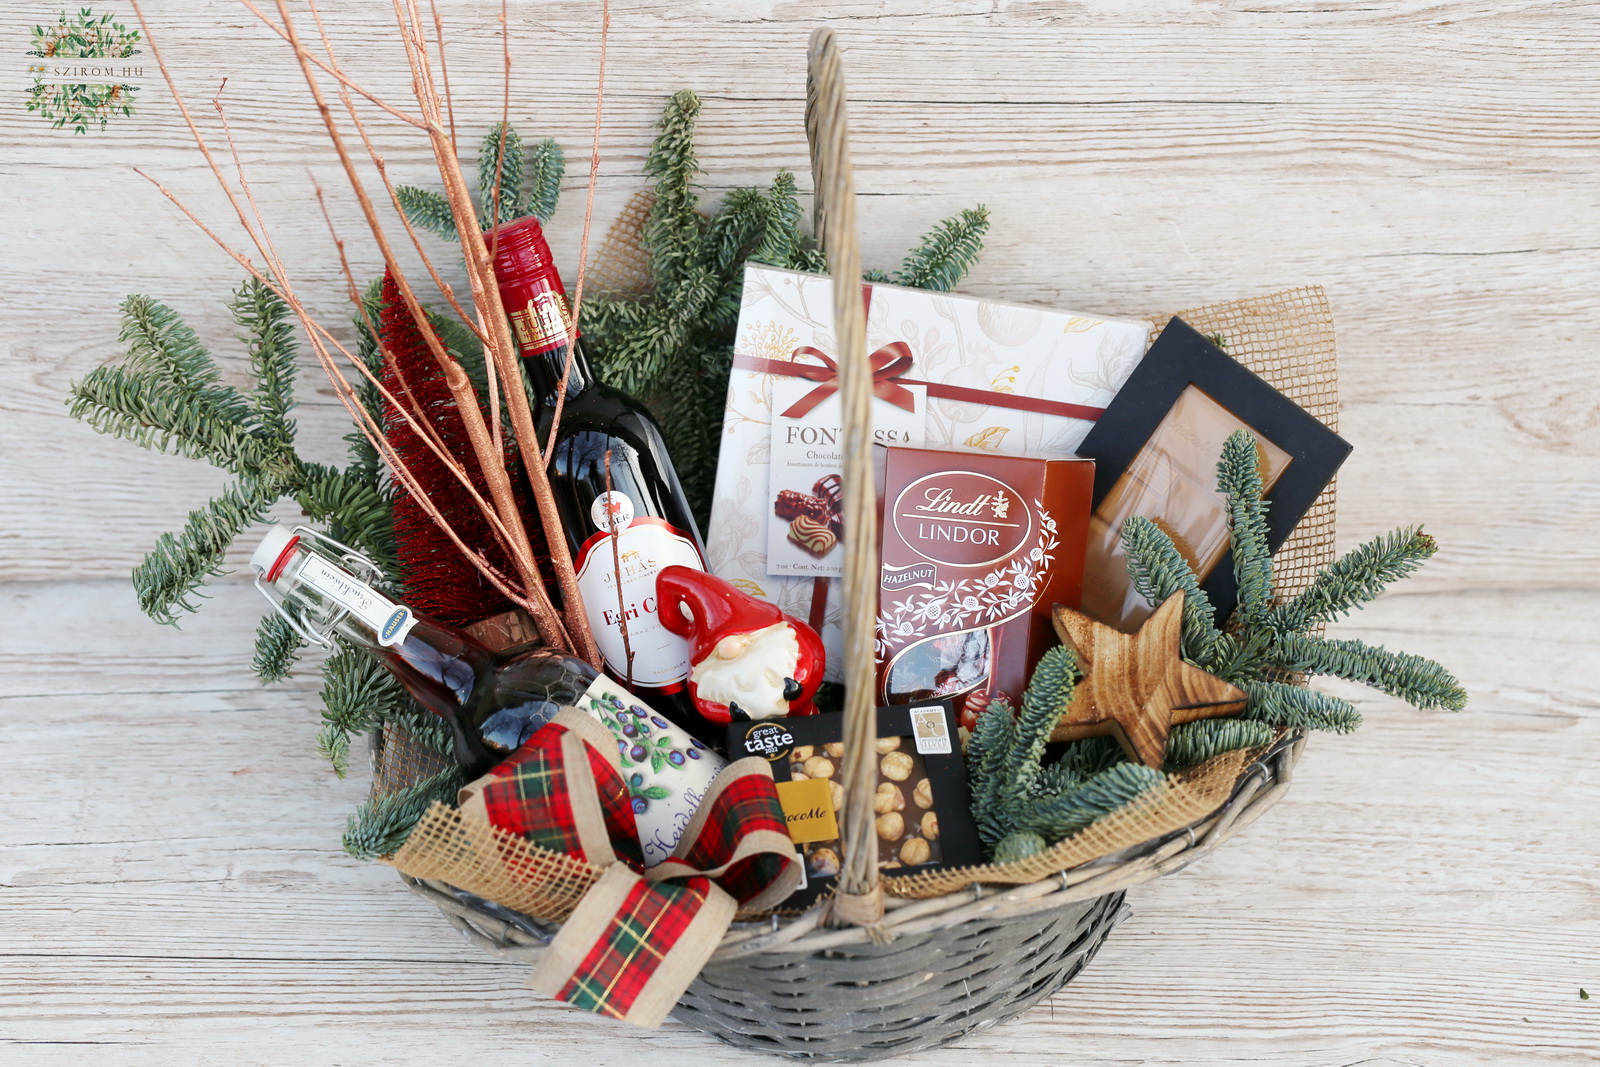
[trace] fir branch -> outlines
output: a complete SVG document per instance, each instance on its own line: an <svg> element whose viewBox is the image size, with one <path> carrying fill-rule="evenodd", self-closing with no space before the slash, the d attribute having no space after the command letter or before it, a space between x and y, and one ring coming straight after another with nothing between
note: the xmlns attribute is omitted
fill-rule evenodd
<svg viewBox="0 0 1600 1067"><path fill-rule="evenodd" d="M1212 647L1209 659L1199 665L1212 674L1237 685L1242 685L1245 680L1261 677L1268 668L1267 656L1272 644L1272 635L1266 630L1241 628L1236 631L1219 635Z"/></svg>
<svg viewBox="0 0 1600 1067"><path fill-rule="evenodd" d="M1356 548L1318 573L1309 588L1289 602L1277 606L1268 615L1266 622L1279 634L1303 632L1339 618L1376 599L1388 585L1411 574L1437 551L1437 543L1419 527L1407 527L1382 535Z"/></svg>
<svg viewBox="0 0 1600 1067"><path fill-rule="evenodd" d="M1184 659L1208 669L1222 635L1214 625L1215 609L1191 567L1168 534L1146 516L1132 516L1124 521L1120 536L1127 562L1127 569L1134 589L1154 608L1181 590L1184 594L1181 651Z"/></svg>
<svg viewBox="0 0 1600 1067"><path fill-rule="evenodd" d="M1199 720L1174 726L1169 734L1164 760L1165 766L1169 769L1189 767L1197 765L1226 752L1265 745L1272 740L1276 732L1272 726L1264 722L1227 718Z"/></svg>
<svg viewBox="0 0 1600 1067"><path fill-rule="evenodd" d="M1099 774L1125 759L1125 755L1121 746L1114 738L1106 736L1095 736L1081 739L1067 744L1055 766L1059 766L1074 778L1080 780Z"/></svg>
<svg viewBox="0 0 1600 1067"><path fill-rule="evenodd" d="M330 760L337 775L342 779L348 771L347 758L351 736L367 734L392 717L397 709L410 702L411 698L392 675L366 650L340 641L338 651L326 659L323 666L323 727L317 747Z"/></svg>
<svg viewBox="0 0 1600 1067"><path fill-rule="evenodd" d="M304 646L304 641L278 612L272 612L262 617L258 625L255 642L252 669L263 683L275 683L286 679L295 661Z"/></svg>
<svg viewBox="0 0 1600 1067"><path fill-rule="evenodd" d="M971 794L970 809L982 841L992 847L1011 830L1003 803L1001 766L1006 759L1015 730L1015 714L1008 701L1001 698L993 701L979 713L966 747L966 761Z"/></svg>
<svg viewBox="0 0 1600 1067"><path fill-rule="evenodd" d="M1004 865L1025 860L1046 850L1050 845L1044 836L1032 833L1012 832L1001 838L993 848L991 862L996 865Z"/></svg>
<svg viewBox="0 0 1600 1067"><path fill-rule="evenodd" d="M198 607L191 599L209 578L221 576L224 553L238 535L263 518L266 510L277 498L275 487L242 478L202 508L190 512L186 524L177 536L165 532L133 572L133 582L141 609L156 622L175 626L179 609L192 612Z"/></svg>
<svg viewBox="0 0 1600 1067"><path fill-rule="evenodd" d="M897 285L940 291L952 290L976 263L989 227L989 210L981 204L942 221L924 238L919 248L909 255L894 279Z"/></svg>
<svg viewBox="0 0 1600 1067"><path fill-rule="evenodd" d="M1016 832L1038 835L1048 841L1059 841L1154 790L1165 788L1166 780L1161 772L1137 763L1122 762L1094 776L1075 789L1039 803L1018 817Z"/></svg>
<svg viewBox="0 0 1600 1067"><path fill-rule="evenodd" d="M694 143L695 124L700 110L700 100L691 90L679 90L670 100L657 126L658 135L652 144L644 169L647 176L655 178L655 199L642 234L643 245L650 256L652 274L658 286L665 284L669 291L688 273L695 259L701 227L693 181L699 172Z"/></svg>
<svg viewBox="0 0 1600 1067"><path fill-rule="evenodd" d="M1336 640L1301 634L1289 634L1282 637L1274 651L1278 667L1285 670L1333 676L1364 684L1404 700L1420 709L1442 708L1453 711L1463 710L1467 699L1466 693L1451 673L1432 660L1414 654L1394 652L1353 639Z"/></svg>
<svg viewBox="0 0 1600 1067"><path fill-rule="evenodd" d="M766 221L758 241L747 261L789 269L822 270L824 264L814 261L801 228L802 210L798 200L794 175L786 169L778 172L768 191Z"/></svg>
<svg viewBox="0 0 1600 1067"><path fill-rule="evenodd" d="M72 385L69 413L101 433L131 441L142 448L207 461L235 473L283 465L278 450L242 424L206 405L197 405L176 386L136 373L123 366L100 366Z"/></svg>
<svg viewBox="0 0 1600 1067"><path fill-rule="evenodd" d="M452 766L396 792L364 802L349 818L343 841L345 851L356 858L365 859L391 855L399 849L426 812L435 802L451 805L467 777L460 768Z"/></svg>
<svg viewBox="0 0 1600 1067"><path fill-rule="evenodd" d="M1020 712L1017 716L1010 750L998 767L998 780L1013 788L1031 791L1051 734L1070 704L1079 675L1075 653L1064 645L1058 645L1046 651L1036 666L1023 696Z"/></svg>
<svg viewBox="0 0 1600 1067"><path fill-rule="evenodd" d="M1238 616L1242 626L1253 627L1264 622L1273 598L1273 572L1267 534L1266 510L1259 467L1260 457L1256 440L1249 430L1238 430L1226 440L1218 467L1218 487L1227 499L1230 541L1238 587Z"/></svg>
<svg viewBox="0 0 1600 1067"><path fill-rule="evenodd" d="M1354 705L1340 698L1301 686L1266 680L1249 680L1238 683L1248 696L1247 708L1239 717L1294 729L1308 729L1342 733L1351 732L1361 724L1361 715Z"/></svg>
<svg viewBox="0 0 1600 1067"><path fill-rule="evenodd" d="M214 402L232 411L240 422L248 413L247 406L238 392L222 384L219 370L191 327L172 309L146 296L128 295L121 308L121 325L118 341L128 347L124 366L132 373L147 374L171 384L192 400ZM225 390L213 396L212 390Z"/></svg>
<svg viewBox="0 0 1600 1067"><path fill-rule="evenodd" d="M478 215L479 229L486 230L524 215L522 200L525 158L521 138L509 124L495 123L483 139L478 161L478 186L480 209ZM495 217L497 185L498 189L498 218Z"/></svg>
<svg viewBox="0 0 1600 1067"><path fill-rule="evenodd" d="M532 215L542 222L548 221L554 214L558 204L565 163L563 150L555 140L547 138L535 144L528 170L529 176L518 205L521 215Z"/></svg>
<svg viewBox="0 0 1600 1067"><path fill-rule="evenodd" d="M394 580L400 572L396 548L390 494L379 489L375 480L367 481L360 474L315 464L302 464L294 499L312 520L328 525L330 536L359 548L371 558L387 576Z"/></svg>
<svg viewBox="0 0 1600 1067"><path fill-rule="evenodd" d="M293 448L296 427L290 415L295 405L293 386L296 374L296 346L289 308L259 279L249 278L236 292L229 306L235 321L243 330L240 340L245 344L256 383L251 395L256 424L267 438L283 450Z"/></svg>
<svg viewBox="0 0 1600 1067"><path fill-rule="evenodd" d="M350 733L332 722L324 721L316 739L316 751L332 766L337 777L344 779L348 773L351 738Z"/></svg>
<svg viewBox="0 0 1600 1067"><path fill-rule="evenodd" d="M385 724L404 731L412 742L452 761L456 758L455 742L449 724L443 719L425 708L414 700L406 699L385 709Z"/></svg>
<svg viewBox="0 0 1600 1067"><path fill-rule="evenodd" d="M972 811L982 840L992 848L1015 830L1019 810L1041 797L1041 761L1051 732L1070 701L1076 679L1076 659L1070 649L1057 645L1043 656L1025 692L1020 716L1002 699L995 700L979 716L968 745L969 781L972 788Z"/></svg>
<svg viewBox="0 0 1600 1067"><path fill-rule="evenodd" d="M401 209L409 222L417 228L432 233L448 243L456 243L459 238L453 212L447 199L438 193L411 186L401 185L396 190L396 196Z"/></svg>

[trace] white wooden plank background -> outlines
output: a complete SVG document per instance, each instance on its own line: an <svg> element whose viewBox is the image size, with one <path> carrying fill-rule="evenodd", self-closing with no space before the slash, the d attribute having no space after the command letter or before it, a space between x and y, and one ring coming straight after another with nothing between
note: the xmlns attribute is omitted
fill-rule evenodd
<svg viewBox="0 0 1600 1067"><path fill-rule="evenodd" d="M1426 714L1358 693L1368 724L1353 737L1315 740L1281 807L1199 867L1130 894L1136 911L1079 980L1029 1016L924 1060L1112 1064L1594 1063L1600 1054L1600 713L1593 680L1600 669L1600 387L1592 344L1600 319L1600 5L1588 1L1260 0L924 3L616 0L597 217L603 225L643 182L639 170L664 96L687 85L705 98L700 140L709 196L807 165L801 119L805 36L822 22L844 35L867 263L891 266L932 220L982 200L995 225L969 291L1117 313L1184 306L1313 281L1328 287L1340 328L1345 432L1357 447L1340 483L1343 546L1403 522L1425 522L1445 548L1420 576L1341 629L1447 661L1474 694L1464 715ZM385 870L344 857L337 836L365 783L333 779L314 754L315 675L262 691L245 668L258 599L232 577L182 633L149 624L134 607L125 574L151 542L221 483L208 469L99 438L63 415L67 383L116 353L117 301L140 291L172 303L240 370L222 300L238 272L130 169L150 170L219 224L225 210L164 93L149 89L132 117L77 138L10 104L0 112L0 361L0 1018L0 1062L121 1064L758 1062L689 1031L635 1032L545 1003L521 988L522 971L472 952ZM307 167L335 195L340 181L285 49L231 0L151 0L155 33L202 104L221 79L257 192L319 313L342 317L336 260L305 187ZM587 155L599 12L592 0L553 0L516 11L512 117L525 134L557 136L575 162ZM497 4L443 3L463 129L475 133L498 115ZM360 0L328 12L352 68L395 100L409 91L384 4ZM13 0L0 11L0 50L20 86L29 24L52 19L59 5ZM302 428L311 454L335 459L343 416L308 372ZM566 263L575 259L583 182L577 161L551 236ZM396 129L384 141L396 176L430 184L424 150ZM349 196L334 195L334 220L347 240L362 232ZM352 239L363 271L377 260Z"/></svg>

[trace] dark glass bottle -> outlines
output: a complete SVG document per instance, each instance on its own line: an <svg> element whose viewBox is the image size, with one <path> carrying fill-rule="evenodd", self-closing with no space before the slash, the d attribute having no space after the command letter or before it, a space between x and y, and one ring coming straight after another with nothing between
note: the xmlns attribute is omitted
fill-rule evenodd
<svg viewBox="0 0 1600 1067"><path fill-rule="evenodd" d="M565 290L538 221L528 217L501 226L486 237L496 248L494 265L501 294L533 393L534 418L542 440L548 440L565 371L567 379L548 476L564 525L586 611L609 674L683 727L704 737L710 728L696 714L685 685L690 669L688 642L664 628L657 614L655 579L661 569L673 563L706 570L701 538L654 417L638 400L597 380L572 328Z"/></svg>
<svg viewBox="0 0 1600 1067"><path fill-rule="evenodd" d="M358 553L305 527L270 529L250 560L260 589L296 630L315 644L330 646L332 633L373 653L419 702L451 725L457 760L476 778L512 753L565 708L576 708L606 728L599 733L617 746L616 766L627 786L646 867L668 859L724 762L708 747L654 713L631 694L581 660L546 648L525 645L496 654L462 631L412 611L377 588L378 568Z"/></svg>
<svg viewBox="0 0 1600 1067"><path fill-rule="evenodd" d="M474 774L482 773L516 749L563 706L577 706L598 675L586 662L547 648L524 646L495 654L465 632L410 609L379 591L362 559L335 542L276 525L268 533L250 561L262 589L296 627L314 642L325 644L332 631L375 655L417 701L451 725L457 761Z"/></svg>

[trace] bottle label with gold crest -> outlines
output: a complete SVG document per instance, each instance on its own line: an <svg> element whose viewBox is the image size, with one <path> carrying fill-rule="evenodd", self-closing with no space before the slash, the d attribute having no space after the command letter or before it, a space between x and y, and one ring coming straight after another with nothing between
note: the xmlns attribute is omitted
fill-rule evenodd
<svg viewBox="0 0 1600 1067"><path fill-rule="evenodd" d="M506 306L520 356L536 356L571 344L575 337L565 296L558 277L553 279L543 274L517 280L518 297L526 300L517 306Z"/></svg>

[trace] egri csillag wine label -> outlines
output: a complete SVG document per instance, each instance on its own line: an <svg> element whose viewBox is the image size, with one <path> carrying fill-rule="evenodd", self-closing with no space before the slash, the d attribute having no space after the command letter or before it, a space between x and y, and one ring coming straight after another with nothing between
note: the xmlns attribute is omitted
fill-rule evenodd
<svg viewBox="0 0 1600 1067"><path fill-rule="evenodd" d="M705 563L691 536L657 517L639 516L627 495L613 490L597 497L589 512L599 531L582 543L575 561L576 579L597 644L611 673L639 687L660 688L681 684L690 673L690 646L688 640L671 632L659 621L656 578L665 566L681 565L704 571Z"/></svg>

